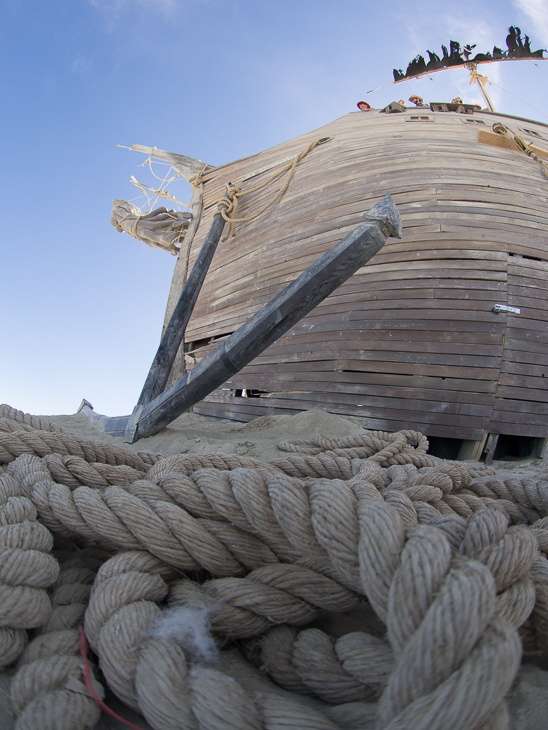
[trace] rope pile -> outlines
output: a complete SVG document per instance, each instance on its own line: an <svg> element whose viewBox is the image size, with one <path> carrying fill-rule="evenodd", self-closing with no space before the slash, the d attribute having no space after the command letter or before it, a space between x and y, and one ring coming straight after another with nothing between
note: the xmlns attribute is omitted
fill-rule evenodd
<svg viewBox="0 0 548 730"><path fill-rule="evenodd" d="M481 730L510 727L505 698L524 658L543 658L548 652L548 472L542 470L536 479L496 479L494 468L430 457L426 437L414 431L391 433L365 431L339 440L323 436L280 444L289 456L266 463L237 455L195 454L166 457L86 440L4 405L0 408L0 666L15 668L10 692L18 730L40 727L71 730L92 727L99 720L103 684L156 730L263 729L357 730L389 728ZM91 681L86 652L81 650L80 628L92 650L96 679Z"/></svg>

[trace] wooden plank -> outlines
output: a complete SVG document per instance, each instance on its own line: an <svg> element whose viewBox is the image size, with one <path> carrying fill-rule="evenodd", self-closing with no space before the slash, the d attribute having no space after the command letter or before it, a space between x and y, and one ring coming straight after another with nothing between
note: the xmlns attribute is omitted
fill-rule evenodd
<svg viewBox="0 0 548 730"><path fill-rule="evenodd" d="M389 409L377 409L368 407L367 404L348 404L327 399L320 409L332 412L345 412L349 415L355 415L361 418L374 418L379 421L383 419L402 424L398 428L416 428L409 419L412 411L403 411L396 407ZM257 412L260 407L268 408L275 407L292 408L296 411L315 409L315 404L319 401L307 398L305 393L302 398L289 399L285 393L283 397L255 398L234 398L212 394L208 397L208 401L231 403L233 408L236 401L240 401L240 407L253 409ZM418 424L419 430L436 425L446 425L450 422L458 426L468 427L471 419L468 414L457 415L423 409L420 413ZM475 424L486 422L490 419L475 415L473 420Z"/></svg>
<svg viewBox="0 0 548 730"><path fill-rule="evenodd" d="M508 386L500 384L497 389L497 397L507 399L511 399L523 401L533 401L545 403L548 403L548 391L537 388L530 387Z"/></svg>
<svg viewBox="0 0 548 730"><path fill-rule="evenodd" d="M501 363L503 338L506 334L505 358L532 359L525 352L543 358L542 343L547 336L542 326L545 273L530 259L525 267L511 253L548 258L546 234L548 203L540 199L536 163L494 147L476 144L477 129L447 115L435 114L435 124L415 125L376 113L369 115L350 114L305 137L285 143L217 171L204 186L212 205L229 179L239 182L245 175L304 147L306 140L325 135L334 139L305 159L278 209L267 211L261 219L238 227L238 235L220 248L187 333L194 341L231 333L297 275L319 252L328 249L338 229L345 230L364 209L364 204L389 188L401 209L405 234L403 243L390 242L371 266L367 266L231 381L267 385L274 391L308 388L318 393L358 394L360 387L376 399L399 398L407 410L415 397L421 401L475 404L473 392L483 394L482 406L490 408L499 373L497 367L473 368L454 361L452 365L415 362L420 359L453 357L488 365L487 357ZM522 363L536 374L519 371L520 362L507 366L517 372L503 372L501 378L513 378L498 397L530 389L542 393L540 364ZM491 305L509 303L531 313L526 318L492 314ZM331 372L346 361L362 361L362 350L371 361L359 364L359 372ZM266 189L245 203L249 212L268 200L272 192ZM400 347L410 362L396 362ZM268 412L282 412L286 406L277 402ZM477 429L468 439L479 440L484 431ZM209 351L206 347L196 354L200 359ZM303 400L292 394L293 406ZM264 235L268 245L258 243ZM253 406L264 415L264 407Z"/></svg>
<svg viewBox="0 0 548 730"><path fill-rule="evenodd" d="M519 371L516 373L501 372L499 382L501 386L509 386L516 387L537 389L541 391L548 387L548 371L546 372L546 376L541 372L537 372L533 374L525 374Z"/></svg>
<svg viewBox="0 0 548 730"><path fill-rule="evenodd" d="M505 352L505 360L511 359L512 363L524 363L530 365L536 365L545 370L548 368L548 354L541 354L528 352L524 352L520 350L509 350Z"/></svg>
<svg viewBox="0 0 548 730"><path fill-rule="evenodd" d="M535 402L532 400L514 400L507 398L498 398L498 391L495 403L496 409L505 412L510 412L514 414L522 414L526 416L531 416L535 415L542 416L546 416L546 422L548 426L548 400L541 402Z"/></svg>
<svg viewBox="0 0 548 730"><path fill-rule="evenodd" d="M486 442L488 438L488 432L486 429L483 433L481 438L477 440L463 440L457 459L460 460L472 460L479 461L483 453Z"/></svg>
<svg viewBox="0 0 548 730"><path fill-rule="evenodd" d="M375 397L361 393L358 397L354 394L327 391L323 393L301 391L293 392L276 393L270 394L269 399L274 398L284 400L297 400L308 403L341 404L347 404L363 409L363 413L369 415L378 415L379 411L387 414L392 412L404 417L407 411L416 411L416 404L406 398L388 397L390 398ZM433 400L429 401L423 400L420 407L423 414L439 414L445 418L465 416L471 416L489 419L492 409L491 404L485 405L480 405L476 403L470 403L439 401Z"/></svg>
<svg viewBox="0 0 548 730"><path fill-rule="evenodd" d="M250 365L226 382L234 387L258 387L277 384L280 389L290 389L293 382L300 382L299 378L305 377L308 384L319 383L314 389L324 391L331 387L336 389L354 385L361 389L370 387L377 393L399 393L401 397L411 397L416 390L418 398L429 399L429 392L438 393L440 400L477 399L481 403L485 397L491 401L496 389L496 382L471 379L428 376L373 372L341 371L337 372L310 370L311 366L320 366L324 363L304 363L305 367L301 368L299 363L293 363L258 366Z"/></svg>
<svg viewBox="0 0 548 730"><path fill-rule="evenodd" d="M478 129L478 141L479 143L491 145L519 152L523 155L524 153L512 139L486 129ZM531 143L528 143L531 151L538 156L544 159L548 159L548 150Z"/></svg>
<svg viewBox="0 0 548 730"><path fill-rule="evenodd" d="M380 309L372 313L370 318L364 319L362 313L356 310L349 313L349 322L360 320L362 328L366 328L368 322L377 321L390 322L390 326L397 326L396 322L403 327L418 320L422 324L422 328L426 329L437 321L443 326L444 322L447 329L452 328L449 323L463 321L463 326L470 318L470 312L466 310L462 311L451 309L450 313L451 318L445 318L444 311L414 308L408 308L397 310ZM488 329L484 331L496 332L504 328L503 316L495 314L489 310L480 312L476 310L474 315L475 319L476 331L480 331L478 325L483 325Z"/></svg>
<svg viewBox="0 0 548 730"><path fill-rule="evenodd" d="M400 347L404 348L405 342L413 348L415 342L439 343L440 347L445 343L463 347L465 352L471 345L476 344L497 348L503 345L503 331L495 332L458 331L449 329L413 329L409 328L401 329L384 328L372 329L365 324L365 329L361 328L359 320L347 324L342 316L338 318L333 317L320 328L318 323L318 328L308 326L301 328L297 326L293 327L283 339L283 341L290 337L298 337L295 344L303 337L311 341L325 338L326 333L333 338L340 332L342 337L366 338L372 343L378 340L383 342L400 343ZM314 321L309 323L315 325Z"/></svg>
<svg viewBox="0 0 548 730"><path fill-rule="evenodd" d="M502 360L502 351L499 355L457 354L448 354L441 352L436 348L431 348L421 351L417 347L415 350L402 352L400 347L390 351L386 348L375 350L364 349L366 345L362 343L361 348L355 347L344 347L348 343L340 342L334 347L332 342L317 343L314 347L314 356L322 355L329 357L337 355L342 359L358 359L363 363L368 362L372 364L380 360L384 363L439 365L448 366L463 366L481 369L488 368L498 369ZM309 352L295 352L294 346L281 347L277 345L271 348L268 356L281 359L295 355L301 359L308 359ZM534 362L540 360L540 355L536 360L522 356L517 361Z"/></svg>
<svg viewBox="0 0 548 730"><path fill-rule="evenodd" d="M371 337L366 343L366 332L358 330L334 331L331 342L325 342L326 333L324 329L320 332L299 333L294 336L281 338L272 348L277 352L299 351L305 354L308 347L316 349L331 349L335 343L336 348L362 350L366 346L368 352L386 352L393 351L401 354L404 342L406 350L413 353L448 354L471 356L482 355L501 358L503 353L502 342L486 342L476 335L472 339L470 343L459 341L455 337L451 342L448 338L430 337L428 332L421 338L401 337L402 333L398 331L399 338L390 337L390 333L383 338L380 332L375 332L376 338Z"/></svg>
<svg viewBox="0 0 548 730"><path fill-rule="evenodd" d="M490 427L493 432L513 436L524 436L538 438L544 438L547 431L546 425L542 425L527 423L525 424L513 422L508 423L500 422L492 422Z"/></svg>
<svg viewBox="0 0 548 730"><path fill-rule="evenodd" d="M499 434L489 434L489 436L485 448L486 455L485 458L485 465L491 465L493 461L497 445L498 444Z"/></svg>
<svg viewBox="0 0 548 730"><path fill-rule="evenodd" d="M363 427L372 430L382 430L393 432L404 429L420 430L428 436L430 431L434 431L430 435L453 438L479 439L483 433L483 429L470 425L470 419L466 419L466 424L457 426L396 420L387 418L373 418L360 415L360 409L354 408L352 413L349 413L347 408L339 408L334 405L320 409L330 413L357 418ZM289 408L281 401L266 399L264 405L249 405L248 401L261 401L261 399L238 399L247 403L239 406L235 404L221 406L203 401L193 408L194 412L206 415L211 415L238 420L251 420L249 416L250 412L253 418L268 415L294 415L306 409L306 405L296 409Z"/></svg>
<svg viewBox="0 0 548 730"><path fill-rule="evenodd" d="M509 329L508 338L508 349L513 349L525 351L538 352L542 353L546 351L546 345L548 342L548 329L539 329L519 328L513 327Z"/></svg>
<svg viewBox="0 0 548 730"><path fill-rule="evenodd" d="M488 392L466 391L437 388L428 389L410 386L392 385L381 385L368 382L366 378L359 382L350 383L331 379L323 382L322 393L335 393L348 394L353 396L395 398L414 402L408 407L416 407L416 401L437 401L443 403L453 403L482 405L492 407L493 403L493 394ZM267 391L275 394L298 391L320 392L314 386L317 381L311 378L304 380L289 380L276 377L245 375L240 373L231 379L231 388L248 388ZM357 375L354 373L343 373L335 375ZM407 382L412 382L408 377Z"/></svg>
<svg viewBox="0 0 548 730"><path fill-rule="evenodd" d="M371 371L375 372L396 373L406 373L409 375L419 375L423 374L441 377L449 377L456 378L460 377L469 379L473 378L489 380L496 379L498 375L498 368L479 367L462 367L443 365L436 365L390 362L370 362L359 360L349 360L339 360L339 369L344 370L363 372Z"/></svg>
<svg viewBox="0 0 548 730"><path fill-rule="evenodd" d="M221 345L218 349L163 394L145 406L136 420L133 441L156 433L248 363L318 304L379 250L388 236L401 236L401 225L398 213L389 194L366 214L366 220L290 285Z"/></svg>
<svg viewBox="0 0 548 730"><path fill-rule="evenodd" d="M511 339L521 339L526 332L527 336L532 339L534 334L538 333L541 337L544 336L547 330L547 324L545 320L530 319L522 314L518 315L508 315L508 325L507 329L508 335Z"/></svg>
<svg viewBox="0 0 548 730"><path fill-rule="evenodd" d="M511 361L503 360L501 367L501 373L507 373L522 376L531 376L541 378L548 377L548 368L532 364L520 363L515 363Z"/></svg>
<svg viewBox="0 0 548 730"><path fill-rule="evenodd" d="M521 424L522 427L531 426L531 433L522 435L540 436L536 430L533 434L533 427L544 427L544 433L548 432L548 416L544 414L539 414L520 411L507 411L500 408L495 404L493 416L491 422L493 428L495 424L500 428L500 424ZM511 429L505 433L512 433Z"/></svg>
<svg viewBox="0 0 548 730"><path fill-rule="evenodd" d="M250 282L271 281L277 277L282 277L304 270L310 262L328 249L334 242L332 233L321 242L316 236L313 245L307 245L308 239L301 239L299 248L295 248L295 241L278 242L275 250L257 249L252 254L240 248L238 256L225 256L221 251L217 257L217 269L212 271L208 279L208 286L216 289L227 286L227 266L238 262L238 269L233 271L234 279L229 278L228 283L242 282L242 278L248 278ZM420 249L416 246L408 246L407 254L396 252L392 255L389 250L385 253L386 258L381 258L378 263L368 265L364 272L370 275L378 273L389 272L392 267L387 265L399 260L413 262L406 266L405 274L411 271L428 271L430 276L441 270L445 279L447 269L458 269L461 278L471 270L481 271L484 278L490 278L490 270L506 271L506 254L499 252L490 252L486 253L470 251L465 253L457 249L451 250L446 248L443 252L434 250ZM260 272L257 267L257 261L260 257L261 263ZM419 249L422 261L416 261ZM493 263L483 265L489 258ZM443 261L440 267L440 257Z"/></svg>
<svg viewBox="0 0 548 730"><path fill-rule="evenodd" d="M467 286L460 287L460 280L456 282L457 288L434 289L435 281L417 282L415 287L411 282L406 282L397 292L389 282L372 282L367 280L362 284L352 284L350 289L345 288L328 299L322 306L322 312L326 313L338 310L345 310L359 305L362 310L365 304L377 302L376 307L386 306L393 308L405 306L401 299L452 299L453 303L440 303L441 307L462 306L469 309L475 301L477 306L484 307L484 302L498 301L495 286L490 282L484 287L485 281L469 282ZM241 314L244 308L248 312L256 308L280 291L279 284L265 286L258 282L252 282L247 289L247 298L235 284L230 293L217 296L215 305L211 307L211 316L227 318L232 314ZM361 288L362 293L359 299L355 295ZM500 282L503 292L504 282ZM428 305L419 303L421 307ZM357 281L363 281L362 276Z"/></svg>

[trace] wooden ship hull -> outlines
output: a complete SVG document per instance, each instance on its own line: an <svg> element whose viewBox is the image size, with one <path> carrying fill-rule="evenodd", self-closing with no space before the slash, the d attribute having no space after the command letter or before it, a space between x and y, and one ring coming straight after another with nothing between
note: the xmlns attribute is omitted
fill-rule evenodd
<svg viewBox="0 0 548 730"><path fill-rule="evenodd" d="M255 188L312 141L329 137L299 162L285 195L252 221L235 224L235 236L219 244L189 323L184 342L170 376L171 383L196 364L362 220L362 214L388 192L401 212L403 240L390 239L374 258L261 355L193 408L196 414L239 421L318 408L344 416L357 417L365 428L388 431L418 429L428 436L460 440L462 456L478 459L490 434L544 439L548 434L548 278L548 181L537 163L499 135L493 144L492 124L501 122L541 150L548 149L548 125L489 112L461 113L415 108L399 113L352 112L319 129L255 155L215 168L206 168L196 186L196 216L176 266L166 314L166 323L210 227L228 181L245 190ZM242 198L237 217L252 217L274 196L284 182L282 178Z"/></svg>

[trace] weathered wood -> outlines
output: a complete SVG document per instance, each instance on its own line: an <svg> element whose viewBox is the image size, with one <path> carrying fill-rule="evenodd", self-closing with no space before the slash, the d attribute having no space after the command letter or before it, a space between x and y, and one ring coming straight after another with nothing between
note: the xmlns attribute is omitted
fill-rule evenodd
<svg viewBox="0 0 548 730"><path fill-rule="evenodd" d="M458 460L479 460L482 454L489 435L487 431L485 430L479 439L471 440L467 439L463 440L458 456Z"/></svg>
<svg viewBox="0 0 548 730"><path fill-rule="evenodd" d="M544 458L546 454L548 443L548 438L534 438L533 446L531 455L535 458Z"/></svg>
<svg viewBox="0 0 548 730"><path fill-rule="evenodd" d="M261 416L272 415L294 415L311 407L309 403L297 401L293 402L274 399L265 399L255 398L238 398L230 399L228 403L212 402L209 398L203 400L193 408L193 412L208 416L226 418L228 413L231 419L241 421L248 421ZM404 428L413 429L413 422L402 418L401 413L392 419L385 416L378 418L363 416L359 407L350 408L346 406L339 407L330 404L328 408L329 412L346 416L350 415L358 419L360 423L365 429L395 431ZM476 427L473 419L466 419L459 426L461 437L475 441L481 439L484 429ZM432 428L436 436L454 438L455 428L450 422L446 424L434 423L427 424L427 428Z"/></svg>
<svg viewBox="0 0 548 730"><path fill-rule="evenodd" d="M492 131L484 129L480 129L478 132L478 142L485 144L496 146L513 150L523 152L513 140ZM530 143L529 148L538 156L545 159L548 159L548 150L531 143Z"/></svg>
<svg viewBox="0 0 548 730"><path fill-rule="evenodd" d="M408 423L425 433L478 441L486 429L533 436L543 426L519 421L527 416L527 401L548 403L542 344L548 342L548 313L545 306L548 265L548 200L543 194L545 183L536 162L503 148L478 143L478 129L488 130L494 121L502 121L531 143L547 148L547 125L478 112L469 123L467 114L427 112L432 121L406 123L418 110L407 110L399 114L352 113L306 135L243 159L204 172L204 212L190 256L191 266L204 239L227 179L257 185L271 173L259 171L295 154L320 135L333 140L305 160L280 203L253 221L238 225L236 238L220 244L187 329L186 344L196 343L194 368L214 349L220 336L227 338L358 222L358 216L379 195L390 191L402 217L406 242L389 241L370 264L364 267L283 337L231 379L232 387L270 390L272 398L231 398L218 389L193 408L197 412L245 421L262 414L291 413L313 406L351 416L358 412L350 403L284 398L283 392L300 388L320 392L365 394L388 400L376 417L362 420L365 426L394 431ZM494 427L478 428L474 418L450 421L433 427L427 413L435 413L440 403L461 403L463 407L494 404L497 392ZM268 187L242 200L242 215L256 212L271 197L273 189ZM520 317L492 314L491 307L495 302L523 308ZM500 367L477 367L484 357L499 359ZM461 364L439 359L460 354L467 356ZM180 287L174 276L172 302L178 299ZM520 416L512 421L496 420L516 411ZM171 378L183 374L176 362ZM391 409L389 399L400 405ZM476 400L476 392L488 400ZM548 434L548 414L544 426Z"/></svg>
<svg viewBox="0 0 548 730"><path fill-rule="evenodd" d="M171 316L162 338L136 406L144 406L163 392L167 383L171 369L179 347L184 337L185 331L224 228L225 222L223 216L219 214L214 217L211 227Z"/></svg>
<svg viewBox="0 0 548 730"><path fill-rule="evenodd" d="M485 451L485 465L491 465L493 461L497 445L498 444L499 434L489 434L486 443L484 451Z"/></svg>
<svg viewBox="0 0 548 730"><path fill-rule="evenodd" d="M401 237L401 225L398 212L388 195L364 215L367 220L356 228L322 257L224 342L212 353L164 393L143 407L136 420L133 441L156 433L247 364L310 311L373 256L382 247L389 236ZM128 424L128 429L134 424Z"/></svg>

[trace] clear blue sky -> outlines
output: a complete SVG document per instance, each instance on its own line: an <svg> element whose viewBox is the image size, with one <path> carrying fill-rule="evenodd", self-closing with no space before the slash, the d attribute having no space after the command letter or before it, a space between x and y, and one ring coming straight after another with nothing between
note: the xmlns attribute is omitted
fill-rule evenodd
<svg viewBox="0 0 548 730"><path fill-rule="evenodd" d="M0 298L3 326L0 342L0 401L34 414L74 413L84 396L100 414L120 415L132 412L158 344L175 258L117 232L109 224L112 198L135 199L139 193L128 181L132 174L147 185L156 183L142 163L145 156L115 146L138 143L183 153L216 165L254 153L318 127L352 110L362 97L377 108L417 92L427 100L447 100L459 94L467 101L480 102L479 93L469 86L467 71L445 71L423 80L367 91L392 81L392 68L404 68L416 54L438 50L451 39L476 44L479 52L504 44L508 26L516 24L531 37L532 48L548 47L548 0L393 0L389 2L305 0L45 0L4 0L0 22L2 175L1 262ZM498 111L548 122L548 62L523 61L481 67L494 82L533 105L536 110L494 86L490 88ZM183 182L171 190L179 199L188 200L188 187Z"/></svg>

